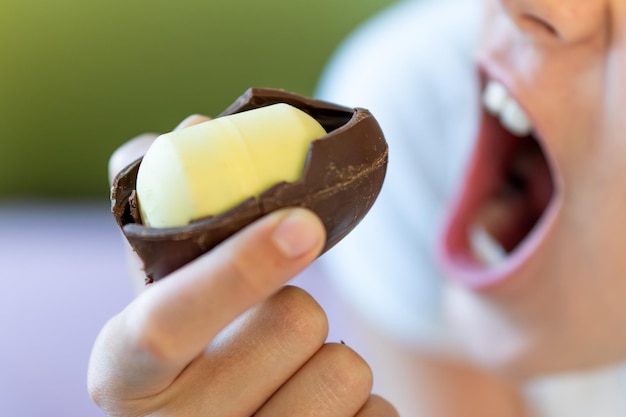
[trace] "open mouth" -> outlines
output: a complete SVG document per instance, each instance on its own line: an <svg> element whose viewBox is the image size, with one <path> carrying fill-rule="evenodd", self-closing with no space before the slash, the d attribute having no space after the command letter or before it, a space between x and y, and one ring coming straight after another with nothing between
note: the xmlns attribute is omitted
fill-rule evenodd
<svg viewBox="0 0 626 417"><path fill-rule="evenodd" d="M457 200L445 229L440 253L444 267L450 277L474 288L488 287L514 275L515 271L525 263L545 237L556 212L558 197L553 165L524 110L500 82L483 80L483 108L478 139Z"/></svg>

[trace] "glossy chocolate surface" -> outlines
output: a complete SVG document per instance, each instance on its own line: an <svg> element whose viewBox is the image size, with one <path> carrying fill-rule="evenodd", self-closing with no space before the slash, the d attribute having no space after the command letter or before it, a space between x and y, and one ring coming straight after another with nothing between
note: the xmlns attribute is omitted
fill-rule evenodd
<svg viewBox="0 0 626 417"><path fill-rule="evenodd" d="M293 183L280 183L263 192L256 198L252 197L230 210L219 215L203 218L181 227L165 228L152 228L143 225L137 210L135 194L135 183L141 159L136 161L120 172L114 181L111 193L112 213L132 247L143 261L148 283L160 279L206 252L251 222L272 211L289 206L299 206L313 210L322 220L328 233L324 253L344 237L362 220L374 203L382 186L388 161L388 148L380 126L369 111L361 108L350 108L289 93L282 90L251 88L219 116L223 116L281 102L290 104L308 113L326 129L327 135L312 142L307 157L304 173L301 179Z"/></svg>

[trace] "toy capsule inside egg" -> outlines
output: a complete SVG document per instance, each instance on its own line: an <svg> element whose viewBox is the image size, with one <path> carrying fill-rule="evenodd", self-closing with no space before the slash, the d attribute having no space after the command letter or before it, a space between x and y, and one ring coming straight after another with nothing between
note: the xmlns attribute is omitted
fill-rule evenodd
<svg viewBox="0 0 626 417"><path fill-rule="evenodd" d="M388 160L388 147L380 127L370 112L364 109L346 107L289 93L282 90L252 88L214 120L160 136L143 158L136 161L120 172L113 182L111 195L113 215L134 250L143 262L147 283L160 279L211 249L242 228L266 214L281 208L297 206L310 209L318 215L326 228L327 239L323 252L327 251L350 232L363 218L372 206L382 187Z"/></svg>

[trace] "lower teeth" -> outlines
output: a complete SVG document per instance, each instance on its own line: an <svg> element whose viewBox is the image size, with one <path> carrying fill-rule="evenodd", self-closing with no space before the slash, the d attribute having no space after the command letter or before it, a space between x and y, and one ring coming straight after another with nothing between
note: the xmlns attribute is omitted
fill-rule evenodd
<svg viewBox="0 0 626 417"><path fill-rule="evenodd" d="M499 242L493 238L485 228L480 225L474 225L469 232L469 240L471 249L475 258L485 266L494 266L500 264L507 257L507 252Z"/></svg>

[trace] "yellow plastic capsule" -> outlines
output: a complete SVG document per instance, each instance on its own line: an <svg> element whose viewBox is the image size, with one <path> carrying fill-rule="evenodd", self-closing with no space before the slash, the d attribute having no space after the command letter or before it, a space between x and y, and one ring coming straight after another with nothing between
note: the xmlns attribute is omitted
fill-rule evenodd
<svg viewBox="0 0 626 417"><path fill-rule="evenodd" d="M256 196L276 183L297 181L302 175L310 142L325 135L326 131L317 121L304 112L288 104L280 103L219 118L159 136L145 154L138 172L136 190L140 213L144 224L153 227L183 226L196 219L221 213L235 206L251 196Z"/></svg>

